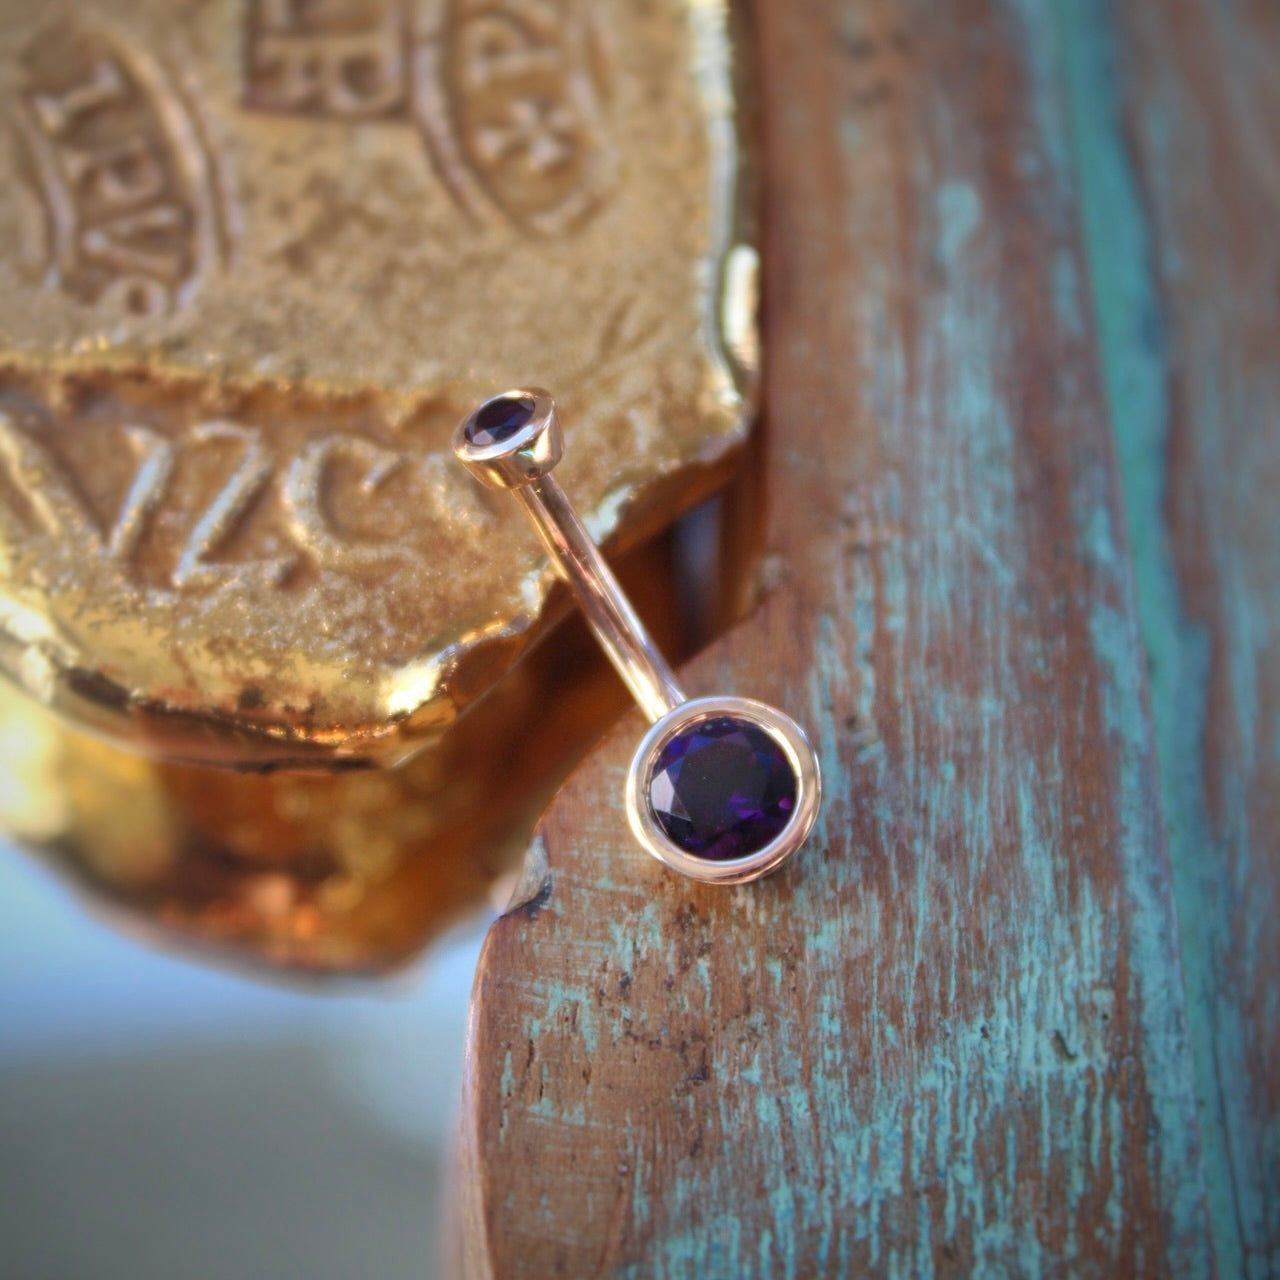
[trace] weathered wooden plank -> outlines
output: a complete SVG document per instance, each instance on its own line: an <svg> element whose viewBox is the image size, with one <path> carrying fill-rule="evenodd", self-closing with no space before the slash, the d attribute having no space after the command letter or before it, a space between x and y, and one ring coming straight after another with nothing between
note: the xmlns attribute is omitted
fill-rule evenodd
<svg viewBox="0 0 1280 1280"><path fill-rule="evenodd" d="M1222 1276L1280 1275L1280 684L1275 658L1280 647L1280 285L1280 12L1276 5L1198 0L1137 0L1118 8L1097 3L1064 6L1066 43L1099 330L1132 534L1140 615L1148 654L1166 825L1176 893L1215 1250Z"/></svg>
<svg viewBox="0 0 1280 1280"><path fill-rule="evenodd" d="M535 895L493 928L477 975L465 1107L466 1263L475 1276L808 1276L967 1274L1201 1275L1211 1267L1168 869L1160 836L1142 666L1081 258L1057 31L1037 5L970 0L943 7L899 0L760 3L770 200L767 260L769 541L775 586L756 615L685 673L694 691L735 690L779 702L813 727L827 776L828 802L812 845L771 882L735 890L698 888L670 876L632 847L622 815L621 783L640 720L632 715L567 786L544 820Z"/></svg>

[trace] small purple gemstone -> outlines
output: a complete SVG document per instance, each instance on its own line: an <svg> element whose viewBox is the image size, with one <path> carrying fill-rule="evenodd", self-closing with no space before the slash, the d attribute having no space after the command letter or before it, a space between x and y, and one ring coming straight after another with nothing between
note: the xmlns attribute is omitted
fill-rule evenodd
<svg viewBox="0 0 1280 1280"><path fill-rule="evenodd" d="M796 806L797 777L779 742L753 723L726 716L698 723L672 739L659 754L649 790L651 808L660 827L679 849L703 859L721 861L746 857L766 847L787 827Z"/></svg>
<svg viewBox="0 0 1280 1280"><path fill-rule="evenodd" d="M499 397L483 405L475 414L465 429L465 438L474 447L484 448L503 443L527 426L534 417L536 406L534 398L526 396Z"/></svg>

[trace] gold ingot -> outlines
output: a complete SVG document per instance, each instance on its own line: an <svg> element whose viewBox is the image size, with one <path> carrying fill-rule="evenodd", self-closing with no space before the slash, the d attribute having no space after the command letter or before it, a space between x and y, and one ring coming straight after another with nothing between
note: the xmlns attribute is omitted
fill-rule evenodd
<svg viewBox="0 0 1280 1280"><path fill-rule="evenodd" d="M633 543L719 483L746 430L756 372L755 255L746 232L737 65L726 2L690 0L244 0L175 7L170 0L0 1L0 113L12 132L0 208L0 668L39 703L160 760L272 766L401 761L452 725L460 709L497 684L542 625L552 576L518 512L475 487L448 454L451 428L479 396L514 382L553 386L576 435L564 478L598 538Z"/></svg>
<svg viewBox="0 0 1280 1280"><path fill-rule="evenodd" d="M404 965L449 926L510 898L536 815L579 756L629 704L628 695L576 616L571 618L499 680L486 698L436 741L399 768L249 774L216 767L159 761L77 730L10 684L0 681L0 827L91 894L89 900L119 928L205 957L305 976L377 975ZM664 539L629 554L619 568L668 651L685 652L666 593L674 572Z"/></svg>

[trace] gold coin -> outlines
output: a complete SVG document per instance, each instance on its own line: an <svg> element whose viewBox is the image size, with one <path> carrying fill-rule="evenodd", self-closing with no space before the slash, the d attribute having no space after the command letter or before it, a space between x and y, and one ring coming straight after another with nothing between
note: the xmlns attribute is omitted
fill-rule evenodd
<svg viewBox="0 0 1280 1280"><path fill-rule="evenodd" d="M170 0L95 0L49 6L0 0L0 115L10 126L0 207L0 668L41 704L157 758L193 762L326 765L346 759L396 761L441 735L464 706L499 682L539 627L552 577L518 512L479 491L448 455L449 432L477 398L510 383L555 387L574 439L563 478L598 538L630 542L706 492L744 437L755 372L755 256L746 233L740 99L726 4L678 0L280 0L177 6Z"/></svg>

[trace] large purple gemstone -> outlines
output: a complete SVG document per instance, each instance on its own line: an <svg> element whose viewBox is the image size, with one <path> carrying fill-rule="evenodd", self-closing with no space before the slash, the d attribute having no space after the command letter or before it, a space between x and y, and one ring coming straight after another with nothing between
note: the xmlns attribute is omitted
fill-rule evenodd
<svg viewBox="0 0 1280 1280"><path fill-rule="evenodd" d="M465 437L470 444L480 449L503 443L528 425L533 418L536 410L534 398L526 396L507 396L489 401L478 410L465 429Z"/></svg>
<svg viewBox="0 0 1280 1280"><path fill-rule="evenodd" d="M758 726L726 715L698 723L672 739L659 755L649 789L652 811L663 832L683 851L704 859L721 861L746 857L763 849L783 831L794 813L797 789L796 774L780 744Z"/></svg>

